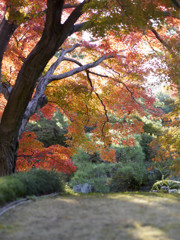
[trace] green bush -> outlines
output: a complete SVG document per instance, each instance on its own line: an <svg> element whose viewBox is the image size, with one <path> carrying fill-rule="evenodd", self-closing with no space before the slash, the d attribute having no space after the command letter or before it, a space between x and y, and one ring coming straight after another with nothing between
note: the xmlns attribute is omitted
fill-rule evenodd
<svg viewBox="0 0 180 240"><path fill-rule="evenodd" d="M23 197L26 195L26 188L25 184L20 181L20 180L13 177L14 176L9 176L7 177L1 177L0 180L0 205L4 204L4 203L12 201L16 199L16 198Z"/></svg>
<svg viewBox="0 0 180 240"><path fill-rule="evenodd" d="M36 195L36 196L53 193L54 192L62 192L64 189L64 183L62 177L59 173L56 172L37 169L33 169L28 172L22 172L13 174L9 176L3 177L0 178L0 205L17 199L18 198L25 197L29 195Z"/></svg>
<svg viewBox="0 0 180 240"><path fill-rule="evenodd" d="M86 161L84 161L84 165L82 162L80 168L76 171L73 177L71 178L70 185L72 187L79 184L89 183L92 187L92 191L106 193L110 191L110 187L107 184L108 176L110 176L113 168L115 164L105 163L103 163L97 164Z"/></svg>
<svg viewBox="0 0 180 240"><path fill-rule="evenodd" d="M73 159L74 164L77 166L77 170L74 174L70 181L70 186L73 187L76 185L87 183L92 186L92 191L97 192L101 192L106 193L111 191L114 192L139 189L142 184L146 170L146 169L143 163L144 157L141 146L137 146L128 148L128 147L124 148L120 147L116 147L116 151L123 153L121 156L123 161L116 164L112 163L97 163L91 162L90 155L82 151L75 155Z"/></svg>
<svg viewBox="0 0 180 240"><path fill-rule="evenodd" d="M107 177L99 177L95 178L92 178L90 181L90 183L92 187L93 192L102 193L109 193L110 191L110 186L108 184Z"/></svg>
<svg viewBox="0 0 180 240"><path fill-rule="evenodd" d="M14 177L18 179L26 185L26 194L29 195L39 195L48 194L54 192L62 192L64 187L63 185L63 181L61 175L59 175L59 173L52 171L48 171L40 169L33 169L28 172L23 172L15 174L14 173Z"/></svg>
<svg viewBox="0 0 180 240"><path fill-rule="evenodd" d="M133 147L125 147L120 145L113 148L116 150L116 158L117 162L126 162L130 160L133 161L140 162L138 161L143 161L145 159L145 155L142 148L139 143L136 143L138 144Z"/></svg>
<svg viewBox="0 0 180 240"><path fill-rule="evenodd" d="M140 144L145 155L145 161L151 161L154 156L154 154L150 146L149 147L149 143L153 140L153 137L152 136L145 133L141 134L141 137Z"/></svg>
<svg viewBox="0 0 180 240"><path fill-rule="evenodd" d="M145 172L145 168L143 164L143 162L128 162L126 163L118 163L116 166L112 175L112 180L110 186L111 191L115 192L131 190L138 190L142 183Z"/></svg>

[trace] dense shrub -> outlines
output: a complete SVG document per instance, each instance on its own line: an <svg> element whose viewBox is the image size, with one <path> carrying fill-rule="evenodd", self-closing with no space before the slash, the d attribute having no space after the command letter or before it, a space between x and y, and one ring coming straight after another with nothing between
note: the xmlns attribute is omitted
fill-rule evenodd
<svg viewBox="0 0 180 240"><path fill-rule="evenodd" d="M49 146L58 144L64 146L66 146L66 139L65 134L67 134L67 127L68 125L64 118L64 116L59 112L55 112L53 118L52 116L52 120L47 119L43 117L42 116L38 122L29 122L26 127L25 131L34 132L36 135L38 140L43 143L45 147L49 147Z"/></svg>
<svg viewBox="0 0 180 240"><path fill-rule="evenodd" d="M145 168L142 161L137 162L130 162L132 161L125 163L120 163L116 164L116 166L112 175L112 179L110 187L111 189L111 191L115 192L131 190L138 190L142 183L145 172Z"/></svg>
<svg viewBox="0 0 180 240"><path fill-rule="evenodd" d="M77 170L72 178L71 177L70 186L72 187L79 184L90 183L94 192L110 192L110 191L114 192L130 190L135 190L139 188L142 184L146 170L145 166L143 162L144 156L141 146L134 147L128 147L124 148L122 147L116 148L117 151L123 153L123 161L116 164L114 163L103 163L97 162L95 163L91 162L90 155L82 151L75 155L73 159L74 164L77 166Z"/></svg>
<svg viewBox="0 0 180 240"><path fill-rule="evenodd" d="M14 176L9 176L7 177L1 177L0 180L0 205L4 204L4 203L12 201L16 199L17 198L24 197L26 194L26 188L25 184L20 181L21 180L13 177Z"/></svg>
<svg viewBox="0 0 180 240"><path fill-rule="evenodd" d="M97 192L101 192L106 193L110 191L110 188L108 184L108 176L110 176L113 168L115 164L105 163L103 163L97 164L85 161L84 164L82 162L80 168L76 171L73 177L71 178L70 185L72 187L79 184L89 183L92 187L92 191Z"/></svg>
<svg viewBox="0 0 180 240"><path fill-rule="evenodd" d="M133 161L143 161L145 159L145 155L141 146L137 143L138 144L133 147L125 147L120 145L113 148L116 150L116 158L117 162L126 162L130 160Z"/></svg>
<svg viewBox="0 0 180 240"><path fill-rule="evenodd" d="M56 172L52 171L48 171L40 169L33 169L28 172L23 172L15 174L14 173L14 177L18 179L23 183L26 185L26 194L29 195L39 195L48 194L54 192L62 192L64 188L63 180L60 174Z"/></svg>
<svg viewBox="0 0 180 240"><path fill-rule="evenodd" d="M162 173L157 169L153 167L154 165L155 164L151 161L147 161L143 163L145 164L144 165L146 169L145 172L143 179L143 181L142 185L145 186L149 186L151 188L154 183L158 180L161 180L162 178Z"/></svg>
<svg viewBox="0 0 180 240"><path fill-rule="evenodd" d="M149 147L149 143L153 140L153 137L152 136L145 133L141 134L141 137L140 144L142 148L142 150L145 155L145 161L151 161L154 156L154 154L150 146Z"/></svg>
<svg viewBox="0 0 180 240"><path fill-rule="evenodd" d="M64 183L62 177L56 172L48 171L37 169L33 169L28 172L22 172L13 174L9 176L3 177L0 178L0 203L1 205L7 202L12 201L18 198L27 196L28 195L40 195L49 194L55 192L62 192L64 189Z"/></svg>

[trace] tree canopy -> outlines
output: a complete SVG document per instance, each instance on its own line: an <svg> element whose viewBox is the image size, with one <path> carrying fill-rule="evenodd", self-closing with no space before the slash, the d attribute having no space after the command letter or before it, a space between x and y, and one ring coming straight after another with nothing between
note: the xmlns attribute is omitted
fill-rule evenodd
<svg viewBox="0 0 180 240"><path fill-rule="evenodd" d="M0 97L1 101L0 144L0 175L10 174L16 170L16 158L19 140L29 119L39 109L46 105L44 112L48 117L57 108L66 115L71 123L68 127L68 144L74 152L81 146L89 152L99 151L103 160L114 161L114 151L108 147L113 143L120 143L130 145L134 145L133 132L143 132L143 124L131 116L136 113L142 116L150 113L155 117L160 116L161 112L156 110L153 106L154 99L151 93L146 90L145 85L150 72L161 81L167 81L177 94L180 85L179 80L179 70L178 66L179 60L179 13L180 5L178 0L156 0L152 1L128 0L97 0L71 1L55 0L39 1L3 0L0 5ZM47 105L48 101L52 105Z"/></svg>

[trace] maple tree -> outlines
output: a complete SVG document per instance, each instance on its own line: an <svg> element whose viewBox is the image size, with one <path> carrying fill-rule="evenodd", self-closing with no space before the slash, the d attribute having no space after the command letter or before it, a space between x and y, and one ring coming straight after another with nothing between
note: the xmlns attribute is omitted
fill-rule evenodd
<svg viewBox="0 0 180 240"><path fill-rule="evenodd" d="M3 102L0 127L0 175L7 175L15 171L18 142L30 117L40 108L47 104L47 96L50 101L58 104L61 110L71 121L68 131L69 145L75 150L80 146L90 152L98 149L105 160L114 159L112 149L106 148L112 143L124 138L123 143L129 145L133 144L132 134L136 131L142 131L142 126L138 121L131 119L131 115L135 110L144 115L147 111L154 111L152 104L154 100L150 94L146 94L142 85L149 69L162 78L166 75L175 85L179 84L177 63L178 63L178 50L179 2L175 0L142 1L138 0L133 1L115 0L111 1L105 0L98 1L94 0L75 1L53 0L41 1L2 0L0 6L0 91ZM92 130L91 141L87 141L84 126L91 128L94 123L96 127ZM83 33L88 30L92 34L90 38L97 42L91 44L83 38ZM124 121L111 122L109 115L114 114L121 119L125 117ZM154 52L144 50L148 42ZM89 70L100 65L103 65L95 70ZM144 64L150 62L150 67ZM152 61L156 62L152 68ZM83 64L80 62L83 57Z"/></svg>
<svg viewBox="0 0 180 240"><path fill-rule="evenodd" d="M17 163L16 167L17 171L26 171L32 168L40 168L48 170L55 170L66 174L70 174L76 170L76 168L73 164L72 160L70 159L71 153L70 155L70 150L65 147L58 145L53 145L47 148L44 148L43 144L41 142L36 139L36 135L32 132L26 132L22 134L22 138L20 140L20 145L19 149L17 153L18 154Z"/></svg>

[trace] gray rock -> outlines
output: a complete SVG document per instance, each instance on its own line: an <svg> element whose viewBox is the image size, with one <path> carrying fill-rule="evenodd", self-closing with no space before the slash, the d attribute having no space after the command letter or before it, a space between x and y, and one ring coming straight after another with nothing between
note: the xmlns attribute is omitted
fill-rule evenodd
<svg viewBox="0 0 180 240"><path fill-rule="evenodd" d="M157 190L151 190L151 192L160 192Z"/></svg>
<svg viewBox="0 0 180 240"><path fill-rule="evenodd" d="M92 188L90 184L86 183L82 185L81 192L84 193L90 193L92 190Z"/></svg>
<svg viewBox="0 0 180 240"><path fill-rule="evenodd" d="M169 191L167 192L172 193L177 193L179 191L176 189L169 189Z"/></svg>
<svg viewBox="0 0 180 240"><path fill-rule="evenodd" d="M77 193L86 193L84 194L92 192L92 186L90 184L86 183L84 184L75 185L73 188L73 191Z"/></svg>
<svg viewBox="0 0 180 240"><path fill-rule="evenodd" d="M76 184L73 188L73 191L76 193L80 193L81 191L81 184L77 185Z"/></svg>
<svg viewBox="0 0 180 240"><path fill-rule="evenodd" d="M169 187L165 186L163 186L159 189L162 191L168 192L169 191Z"/></svg>

